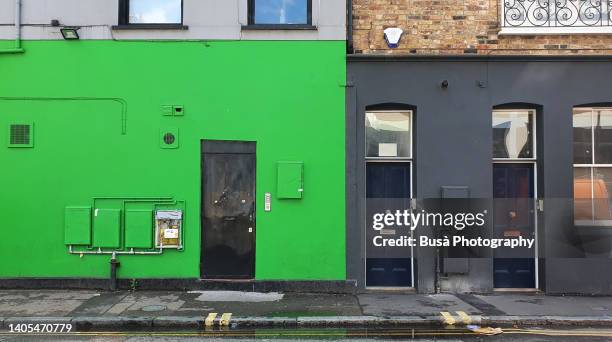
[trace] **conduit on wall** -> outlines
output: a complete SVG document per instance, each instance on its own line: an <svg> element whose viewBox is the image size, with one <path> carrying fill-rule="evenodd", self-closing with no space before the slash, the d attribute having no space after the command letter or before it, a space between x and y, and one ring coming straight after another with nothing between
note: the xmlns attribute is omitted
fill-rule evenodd
<svg viewBox="0 0 612 342"><path fill-rule="evenodd" d="M121 134L126 136L127 122L127 101L121 98L115 98L93 97L0 97L0 101L65 101L111 101L115 102L120 103L122 107L121 114L121 119L122 123Z"/></svg>
<svg viewBox="0 0 612 342"><path fill-rule="evenodd" d="M11 54L24 53L25 51L21 45L21 0L15 0L15 19L14 17L15 23L15 44L14 48L10 49L0 49L0 54Z"/></svg>

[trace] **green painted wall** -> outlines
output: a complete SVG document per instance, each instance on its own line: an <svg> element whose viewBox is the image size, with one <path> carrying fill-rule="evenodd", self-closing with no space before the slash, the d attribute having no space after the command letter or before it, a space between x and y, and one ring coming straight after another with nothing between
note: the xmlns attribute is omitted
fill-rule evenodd
<svg viewBox="0 0 612 342"><path fill-rule="evenodd" d="M113 101L64 101L0 100L0 218L4 233L0 241L0 277L107 277L109 256L69 255L64 244L64 207L90 205L93 197L171 196L185 201L185 250L181 252L170 250L159 256L119 256L121 278L199 277L200 239L200 139L257 140L257 192L256 279L345 279L345 136L344 91L345 73L344 42L307 41L197 42L26 41L23 55L0 55L0 97L86 97L123 98L127 104L126 135L122 135L121 104ZM303 161L305 191L302 200L276 200L276 161ZM35 123L34 149L7 148L8 124L23 121ZM177 127L180 131L180 149L161 149L158 139L160 128ZM161 104L185 105L185 117L161 116ZM263 212L263 192L273 192L272 212ZM97 208L118 208L121 202L104 200L96 202Z"/></svg>

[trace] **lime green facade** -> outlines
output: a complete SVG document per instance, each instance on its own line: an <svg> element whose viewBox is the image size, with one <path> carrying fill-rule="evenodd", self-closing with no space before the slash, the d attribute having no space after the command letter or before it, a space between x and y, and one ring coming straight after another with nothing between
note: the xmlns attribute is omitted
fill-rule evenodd
<svg viewBox="0 0 612 342"><path fill-rule="evenodd" d="M65 239L65 207L91 207L95 209L130 209L180 208L184 210L183 230L184 250L165 250L162 255L120 255L119 278L200 278L200 253L201 139L257 141L257 209L255 278L261 280L345 280L345 43L341 41L184 41L180 42L148 41L27 41L23 43L26 53L0 55L0 162L2 166L0 181L0 216L6 234L0 240L0 278L45 277L108 278L110 255L69 255ZM304 189L302 199L276 199L277 173L276 164L280 161L304 162ZM9 125L33 124L32 147L9 147ZM178 148L162 148L159 132L178 131ZM168 105L180 105L185 109L182 116L164 115ZM264 211L264 192L272 192L272 211Z"/></svg>

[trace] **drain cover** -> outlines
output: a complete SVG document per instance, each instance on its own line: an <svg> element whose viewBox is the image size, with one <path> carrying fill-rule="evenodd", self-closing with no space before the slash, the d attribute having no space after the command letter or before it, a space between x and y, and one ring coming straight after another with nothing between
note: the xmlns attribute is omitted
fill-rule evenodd
<svg viewBox="0 0 612 342"><path fill-rule="evenodd" d="M146 306L142 308L142 311L150 312L157 311L161 311L166 310L167 307L163 305L149 305L151 306Z"/></svg>

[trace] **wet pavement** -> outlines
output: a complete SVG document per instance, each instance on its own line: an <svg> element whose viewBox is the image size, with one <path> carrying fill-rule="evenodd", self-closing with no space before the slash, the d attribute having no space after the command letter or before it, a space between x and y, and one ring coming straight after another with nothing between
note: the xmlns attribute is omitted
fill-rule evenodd
<svg viewBox="0 0 612 342"><path fill-rule="evenodd" d="M66 338L90 338L92 333L103 331L107 334L126 332L145 334L156 332L164 335L146 335L157 338L190 338L195 336L213 338L217 335L200 336L206 328L224 329L244 335L227 337L249 338L248 329L288 328L292 331L304 331L300 329L326 327L325 336L336 339L369 337L384 338L407 338L406 331L414 335L414 330L400 330L396 335L380 334L395 329L415 328L418 332L424 329L436 329L445 333L426 334L422 337L473 339L474 335L465 330L467 326L500 327L504 329L506 337L521 334L507 329L547 328L555 327L610 328L609 336L590 336L612 340L612 297L581 297L510 293L487 295L463 294L425 294L382 292L353 295L349 294L268 293L225 291L126 291L112 292L84 290L78 291L42 290L1 290L0 295L0 341L15 337L8 332L18 324L22 327L55 324L68 324L81 335L66 335ZM273 333L270 338L315 338L319 335L277 336ZM102 335L130 341L141 335L120 335ZM368 329L365 333L346 334L346 329ZM171 335L178 330L188 335ZM260 338L263 330L255 330ZM339 331L341 336L328 334ZM30 333L22 336L29 338ZM454 328L450 334L448 328Z"/></svg>
<svg viewBox="0 0 612 342"><path fill-rule="evenodd" d="M0 317L22 317L45 316L61 317L74 316L201 316L211 312L231 312L234 316L267 317L328 316L417 316L422 317L439 315L441 311L455 312L462 311L470 315L511 316L529 315L534 316L556 315L573 316L612 316L612 297L558 296L548 296L537 294L504 294L484 295L462 294L418 294L372 293L355 295L336 294L270 293L224 291L160 291L114 292L92 291L26 290L1 290L0 295Z"/></svg>

